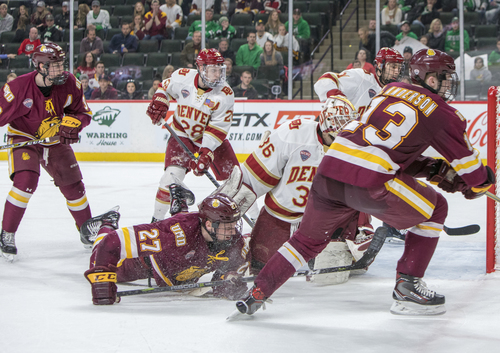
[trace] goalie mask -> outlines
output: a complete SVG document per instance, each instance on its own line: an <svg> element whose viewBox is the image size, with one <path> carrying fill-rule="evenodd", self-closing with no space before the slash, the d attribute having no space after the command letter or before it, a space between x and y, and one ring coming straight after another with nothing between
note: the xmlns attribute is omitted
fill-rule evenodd
<svg viewBox="0 0 500 353"><path fill-rule="evenodd" d="M319 125L322 132L327 132L331 137L335 138L342 128L352 120L357 119L358 115L356 110L352 104L347 98L340 96L332 96L326 100L322 111L319 116Z"/></svg>
<svg viewBox="0 0 500 353"><path fill-rule="evenodd" d="M218 251L229 247L237 241L241 235L242 226L240 209L234 200L227 195L219 193L220 194L211 195L204 199L199 206L199 211L202 222L202 226L208 233L213 241L209 243L209 247L214 251ZM211 229L207 229L206 222L208 219L211 223Z"/></svg>
<svg viewBox="0 0 500 353"><path fill-rule="evenodd" d="M32 60L38 72L43 76L45 81L45 77L55 85L61 85L65 83L69 75L69 74L66 70L66 53L61 47L53 43L47 43L41 45L36 48L32 55ZM41 68L39 64L43 64Z"/></svg>
<svg viewBox="0 0 500 353"><path fill-rule="evenodd" d="M222 85L226 82L226 67L224 64L224 58L217 50L212 48L213 49L205 49L201 50L196 60L198 71L204 85L211 88Z"/></svg>

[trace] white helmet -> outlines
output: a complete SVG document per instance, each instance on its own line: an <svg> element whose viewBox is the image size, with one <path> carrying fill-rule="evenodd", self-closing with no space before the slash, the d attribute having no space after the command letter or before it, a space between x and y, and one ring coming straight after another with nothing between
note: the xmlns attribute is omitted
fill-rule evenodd
<svg viewBox="0 0 500 353"><path fill-rule="evenodd" d="M356 109L348 99L342 96L330 96L325 102L323 109L319 116L319 121L321 132L327 132L331 137L335 138L342 128L351 121L358 118L358 114Z"/></svg>

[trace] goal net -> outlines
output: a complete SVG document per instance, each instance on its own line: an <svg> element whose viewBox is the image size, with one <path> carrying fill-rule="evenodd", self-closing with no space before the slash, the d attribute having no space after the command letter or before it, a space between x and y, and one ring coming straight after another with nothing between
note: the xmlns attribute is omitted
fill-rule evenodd
<svg viewBox="0 0 500 353"><path fill-rule="evenodd" d="M488 118L487 155L488 165L494 170L496 177L496 184L489 190L496 195L500 197L500 105L500 87L492 86L488 92ZM487 224L486 265L487 274L496 271L500 271L500 205L489 197L487 200Z"/></svg>

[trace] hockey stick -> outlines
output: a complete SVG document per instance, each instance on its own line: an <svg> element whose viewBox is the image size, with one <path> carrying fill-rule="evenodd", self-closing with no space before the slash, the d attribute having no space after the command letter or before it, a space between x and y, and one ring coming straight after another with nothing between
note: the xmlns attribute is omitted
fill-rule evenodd
<svg viewBox="0 0 500 353"><path fill-rule="evenodd" d="M388 232L388 230L384 227L378 227L368 248L360 259L352 265L327 268L295 272L291 277L299 277L320 274L347 271L364 268L368 266L372 263L382 247ZM117 292L118 297L146 294L170 291L175 291L200 288L213 287L229 283L231 281L225 280L196 283L185 284L166 287L145 288L143 289ZM252 282L256 279L255 275L254 277L243 277L239 279L245 282Z"/></svg>
<svg viewBox="0 0 500 353"><path fill-rule="evenodd" d="M0 150L15 148L45 143L48 143L57 141L58 140L53 140L50 138L43 138L45 139L32 140L16 143L0 146Z"/></svg>
<svg viewBox="0 0 500 353"><path fill-rule="evenodd" d="M443 229L445 233L451 236L462 236L475 234L480 231L480 226L477 224L473 224L469 225L455 228L451 228L444 225ZM405 241L405 236L406 230L404 233L400 230L393 227L384 222L383 226L389 229L390 236Z"/></svg>
<svg viewBox="0 0 500 353"><path fill-rule="evenodd" d="M170 133L178 143L184 150L193 161L197 161L197 159L194 155L178 136L175 132L169 125L166 121L163 125ZM204 172L204 173L217 189L220 185L217 181L208 170ZM254 227L254 223L245 215L241 217L246 221L248 225L252 228Z"/></svg>
<svg viewBox="0 0 500 353"><path fill-rule="evenodd" d="M500 203L500 197L499 197L492 193L488 191L484 194L486 194L486 196L494 200L495 201Z"/></svg>

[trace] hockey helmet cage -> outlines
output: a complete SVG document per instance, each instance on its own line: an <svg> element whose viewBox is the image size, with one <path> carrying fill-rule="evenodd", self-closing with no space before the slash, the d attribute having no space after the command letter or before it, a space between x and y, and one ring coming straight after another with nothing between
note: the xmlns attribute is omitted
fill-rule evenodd
<svg viewBox="0 0 500 353"><path fill-rule="evenodd" d="M65 69L66 63L66 54L64 50L58 45L54 43L46 43L36 47L32 55L32 60L38 72L45 77L49 75L48 72L51 63L62 62ZM64 70L61 74L54 77L48 78L52 83L56 85L61 85L65 83L68 77L68 72ZM48 73L41 73L39 65L41 62L46 69Z"/></svg>
<svg viewBox="0 0 500 353"><path fill-rule="evenodd" d="M224 63L224 57L220 54L218 50L213 48L209 49L205 49L201 50L196 60L197 65L199 74L204 84L209 87L213 88L224 84L226 80L226 67Z"/></svg>
<svg viewBox="0 0 500 353"><path fill-rule="evenodd" d="M351 102L346 98L342 96L331 96L326 100L322 111L319 116L319 124L322 132L327 132L331 137L335 138L345 125L346 125L352 120L357 119L358 115L357 111Z"/></svg>

